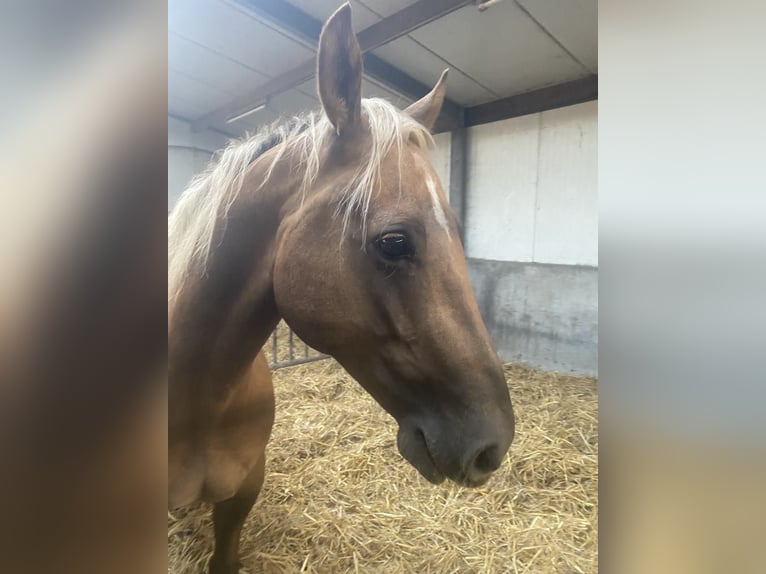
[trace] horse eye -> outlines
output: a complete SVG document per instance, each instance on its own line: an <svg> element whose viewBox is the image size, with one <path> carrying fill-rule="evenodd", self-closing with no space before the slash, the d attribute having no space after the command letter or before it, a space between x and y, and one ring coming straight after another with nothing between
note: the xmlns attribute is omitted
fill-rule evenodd
<svg viewBox="0 0 766 574"><path fill-rule="evenodd" d="M381 252L386 258L393 259L399 259L412 256L413 252L411 244L407 236L402 233L393 232L382 235L377 241L377 245Z"/></svg>

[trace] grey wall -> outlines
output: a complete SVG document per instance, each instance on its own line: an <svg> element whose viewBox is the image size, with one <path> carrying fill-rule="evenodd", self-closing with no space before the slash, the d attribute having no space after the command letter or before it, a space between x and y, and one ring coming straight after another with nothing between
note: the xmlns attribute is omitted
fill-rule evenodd
<svg viewBox="0 0 766 574"><path fill-rule="evenodd" d="M197 133L192 131L188 123L176 118L168 117L168 209L172 210L173 206L192 178L206 168L214 152L227 144L228 139L222 135L214 132L206 131Z"/></svg>
<svg viewBox="0 0 766 574"><path fill-rule="evenodd" d="M598 269L594 267L482 260L469 258L468 263L471 279L484 320L495 342L502 360L518 362L539 368L594 376L598 375Z"/></svg>
<svg viewBox="0 0 766 574"><path fill-rule="evenodd" d="M598 102L594 101L474 127L467 129L468 143L465 236L465 246L475 292L487 325L503 360L524 363L537 368L597 376L598 372L598 269L597 134ZM437 141L434 160L439 166L449 152L449 143ZM441 169L440 173L448 189L450 173Z"/></svg>

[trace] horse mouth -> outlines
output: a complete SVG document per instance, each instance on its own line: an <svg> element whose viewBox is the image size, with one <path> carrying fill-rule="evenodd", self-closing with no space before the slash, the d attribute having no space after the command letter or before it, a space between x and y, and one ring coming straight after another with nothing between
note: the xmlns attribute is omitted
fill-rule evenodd
<svg viewBox="0 0 766 574"><path fill-rule="evenodd" d="M417 428L404 429L400 427L397 437L397 446L402 456L428 481L436 485L440 484L447 478L461 486L471 488L481 487L489 481L492 472L477 479L471 478L461 471L451 473L442 471L435 461L423 431Z"/></svg>
<svg viewBox="0 0 766 574"><path fill-rule="evenodd" d="M427 480L433 484L439 485L445 480L446 475L440 471L435 462L428 447L425 437L422 431L418 429L414 429L408 432L400 427L397 437L397 446L402 456Z"/></svg>

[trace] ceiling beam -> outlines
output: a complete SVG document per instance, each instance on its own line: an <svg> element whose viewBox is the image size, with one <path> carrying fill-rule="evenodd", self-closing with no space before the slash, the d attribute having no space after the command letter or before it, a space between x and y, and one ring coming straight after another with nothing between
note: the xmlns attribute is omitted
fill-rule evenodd
<svg viewBox="0 0 766 574"><path fill-rule="evenodd" d="M357 37L363 51L373 50L388 43L452 12L469 4L473 4L475 0L419 0L383 19L358 33Z"/></svg>
<svg viewBox="0 0 766 574"><path fill-rule="evenodd" d="M598 99L598 75L591 75L584 78L496 100L488 103L466 108L465 113L465 126L468 127L535 113L594 100Z"/></svg>
<svg viewBox="0 0 766 574"><path fill-rule="evenodd" d="M465 230L467 210L467 197L468 143L465 127L452 130L450 142L449 198L449 203L457 216L460 223L460 237L465 250L466 241Z"/></svg>
<svg viewBox="0 0 766 574"><path fill-rule="evenodd" d="M357 36L362 52L369 52L451 12L473 2L473 0L420 0L359 32ZM227 104L195 120L192 125L192 130L199 131L225 121L278 94L304 83L315 75L316 61L312 59L267 82L258 88L235 98ZM242 5L289 34L305 45L316 49L323 23L282 0L238 0ZM431 87L426 85L370 53L365 53L364 58L365 74L371 79L409 99L418 99L430 91ZM452 101L446 100L438 125L445 130L462 125L463 108Z"/></svg>

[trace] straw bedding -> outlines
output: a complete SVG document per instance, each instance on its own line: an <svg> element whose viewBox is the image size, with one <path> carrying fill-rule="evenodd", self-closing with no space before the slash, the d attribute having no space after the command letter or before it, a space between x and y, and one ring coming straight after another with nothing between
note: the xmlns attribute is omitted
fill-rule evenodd
<svg viewBox="0 0 766 574"><path fill-rule="evenodd" d="M278 414L267 453L266 483L243 529L241 552L243 574L300 572L335 573L355 572L372 573L593 573L597 571L597 490L598 476L597 381L506 364L505 370L517 417L516 437L506 463L483 488L469 490L447 482L437 487L428 483L397 453L395 422L331 359L274 372ZM204 573L213 546L210 506L199 505L173 512L169 517L169 574Z"/></svg>

